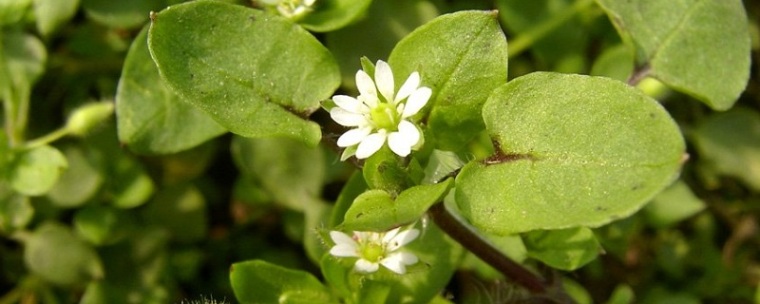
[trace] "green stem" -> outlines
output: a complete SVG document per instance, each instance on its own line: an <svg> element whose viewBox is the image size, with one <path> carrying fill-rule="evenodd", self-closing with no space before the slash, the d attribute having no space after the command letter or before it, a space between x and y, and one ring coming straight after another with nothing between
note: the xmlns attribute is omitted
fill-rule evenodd
<svg viewBox="0 0 760 304"><path fill-rule="evenodd" d="M44 145L51 143L69 134L70 132L68 128L62 127L41 137L35 139L28 142L24 145L24 148L29 149L35 148Z"/></svg>
<svg viewBox="0 0 760 304"><path fill-rule="evenodd" d="M508 51L509 52L508 56L510 59L516 57L529 48L534 44L587 8L595 2L592 0L578 0L568 9L564 10L551 18L523 33L519 35L514 39L509 42Z"/></svg>

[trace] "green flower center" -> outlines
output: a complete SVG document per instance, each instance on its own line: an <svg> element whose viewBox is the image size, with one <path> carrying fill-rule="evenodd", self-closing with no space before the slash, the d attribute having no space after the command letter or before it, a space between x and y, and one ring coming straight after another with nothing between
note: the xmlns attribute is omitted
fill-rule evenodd
<svg viewBox="0 0 760 304"><path fill-rule="evenodd" d="M374 243L369 243L364 245L361 249L361 257L371 262L379 262L384 256L385 250L381 245Z"/></svg>
<svg viewBox="0 0 760 304"><path fill-rule="evenodd" d="M380 102L377 106L370 111L370 115L373 122L378 129L384 129L388 131L396 131L399 121L399 116L395 108L388 104L389 103Z"/></svg>

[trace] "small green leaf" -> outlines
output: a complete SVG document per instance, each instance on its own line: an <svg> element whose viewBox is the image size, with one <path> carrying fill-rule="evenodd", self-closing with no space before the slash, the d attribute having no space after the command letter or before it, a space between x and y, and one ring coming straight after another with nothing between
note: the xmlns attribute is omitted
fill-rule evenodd
<svg viewBox="0 0 760 304"><path fill-rule="evenodd" d="M141 205L148 201L155 189L155 185L150 177L136 160L126 155L120 154L112 158L109 165L113 166L109 171L109 176L112 176L107 185L107 190L113 197L113 205L121 208L133 208Z"/></svg>
<svg viewBox="0 0 760 304"><path fill-rule="evenodd" d="M384 190L370 190L358 196L345 214L344 227L349 230L368 231L386 231L392 228L412 223L420 219L428 208L443 198L451 187L452 179L436 184L415 186L401 192L395 200Z"/></svg>
<svg viewBox="0 0 760 304"><path fill-rule="evenodd" d="M388 61L392 67L398 88L413 71L420 72L421 84L431 88L433 92L430 100L423 111L430 114L427 120L430 133L437 147L446 150L461 150L463 145L472 140L483 127L481 108L492 91L507 81L507 42L497 20L496 12L480 11L464 11L441 16L420 27L398 43L391 54Z"/></svg>
<svg viewBox="0 0 760 304"><path fill-rule="evenodd" d="M437 150L433 150L433 151L429 158L428 163L424 171L424 177L422 181L423 184L430 184L439 181L443 178L462 167L464 163L455 153L447 151Z"/></svg>
<svg viewBox="0 0 760 304"><path fill-rule="evenodd" d="M49 146L41 146L36 148L19 152L12 163L9 178L11 186L17 191L25 195L36 196L45 194L55 185L61 175L68 165L66 159L61 152L54 148Z"/></svg>
<svg viewBox="0 0 760 304"><path fill-rule="evenodd" d="M523 235L523 240L525 245L528 250L528 256L538 260L554 268L565 270L575 270L592 261L601 252L601 247L594 234L589 228L581 227L558 230L541 230L529 232Z"/></svg>
<svg viewBox="0 0 760 304"><path fill-rule="evenodd" d="M634 55L631 47L623 44L619 44L603 51L597 58L592 67L590 75L595 76L606 76L621 81L626 81L632 74L634 67Z"/></svg>
<svg viewBox="0 0 760 304"><path fill-rule="evenodd" d="M35 211L28 196L23 195L16 193L7 187L4 183L0 183L0 232L4 233L8 233L18 229L24 228L32 219Z"/></svg>
<svg viewBox="0 0 760 304"><path fill-rule="evenodd" d="M282 136L300 140L312 146L316 145L321 137L320 127L316 123L303 119L319 108L320 101L329 98L339 84L338 68L332 56L317 39L302 28L281 17L268 14L241 6L212 1L195 1L173 6L155 15L149 34L149 48L162 76L173 89L189 102L205 111L221 124L232 132L246 137L263 137Z"/></svg>
<svg viewBox="0 0 760 304"><path fill-rule="evenodd" d="M407 171L402 164L402 160L394 153L390 149L386 144L381 149L365 160L362 170L364 178L370 189L379 189L387 191L395 196L399 192L412 184L411 179Z"/></svg>
<svg viewBox="0 0 760 304"><path fill-rule="evenodd" d="M68 169L62 174L60 179L50 190L47 194L52 203L59 207L69 208L81 206L94 196L102 184L104 177L97 164L93 161L91 153L79 147L71 145L62 148L68 163Z"/></svg>
<svg viewBox="0 0 760 304"><path fill-rule="evenodd" d="M263 138L257 139L251 138L233 137L232 154L238 166L243 173L258 180L265 189L270 192L277 202L298 211L303 211L306 203L312 201L320 196L326 170L323 152L318 147L312 148L306 146L301 142L286 138Z"/></svg>
<svg viewBox="0 0 760 304"><path fill-rule="evenodd" d="M66 227L60 224L49 222L38 227L26 242L24 253L24 259L26 264L32 272L53 283L61 285L70 285L86 282L94 278L101 278L104 274L103 267L97 254L93 248L85 242L77 237Z"/></svg>
<svg viewBox="0 0 760 304"><path fill-rule="evenodd" d="M32 3L33 0L7 0L5 1L0 1L0 25L12 24L21 21L24 16L26 11Z"/></svg>
<svg viewBox="0 0 760 304"><path fill-rule="evenodd" d="M36 22L38 31L44 36L48 36L57 30L62 25L68 22L75 14L79 5L79 0L34 0L34 9Z"/></svg>
<svg viewBox="0 0 760 304"><path fill-rule="evenodd" d="M166 0L138 0L122 1L100 0L82 0L82 5L88 17L95 21L111 27L120 28L133 28L141 25L148 20L149 15L151 11L158 10L166 5Z"/></svg>
<svg viewBox="0 0 760 304"><path fill-rule="evenodd" d="M713 115L699 124L694 133L694 140L696 147L700 153L701 159L710 168L721 174L737 178L753 189L760 190L760 113L746 108L737 108L725 113Z"/></svg>
<svg viewBox="0 0 760 304"><path fill-rule="evenodd" d="M74 226L78 234L91 243L97 245L101 245L112 244L120 240L125 234L125 220L121 210L108 206L89 206L77 211L74 217Z"/></svg>
<svg viewBox="0 0 760 304"><path fill-rule="evenodd" d="M29 102L32 85L44 73L47 54L45 46L37 37L27 34L16 28L0 30L0 66L4 67L0 71L0 99L5 103L5 117L10 120L3 123L9 128L8 132L11 142L18 141L23 138L27 123L26 114L23 104ZM7 114L14 113L14 115Z"/></svg>
<svg viewBox="0 0 760 304"><path fill-rule="evenodd" d="M173 240L186 243L201 240L206 236L207 232L206 202L203 196L198 189L191 185L185 184L163 188L150 203L146 205L145 216L147 222L157 226L162 227L169 231Z"/></svg>
<svg viewBox="0 0 760 304"><path fill-rule="evenodd" d="M712 108L718 110L725 110L731 107L744 89L749 78L750 62L750 39L746 14L741 0L702 0L668 1L653 0L633 1L596 0L601 5L626 41L637 48L637 66L649 65L653 76L674 88L701 100Z"/></svg>
<svg viewBox="0 0 760 304"><path fill-rule="evenodd" d="M369 6L373 0L326 0L315 3L315 10L304 17L299 23L305 28L311 31L318 32L327 32L336 30L345 26L363 16Z"/></svg>
<svg viewBox="0 0 760 304"><path fill-rule="evenodd" d="M596 227L632 214L673 181L679 172L684 155L684 141L676 124L664 109L655 101L623 83L606 78L539 72L520 77L497 89L483 108L483 114L489 133L497 145L497 154L484 161L474 161L465 166L457 177L456 201L463 215L477 227L485 231L498 234L516 233L539 229L559 229L580 226Z"/></svg>
<svg viewBox="0 0 760 304"><path fill-rule="evenodd" d="M188 149L219 135L227 131L207 114L196 108L170 89L159 76L159 72L150 56L147 44L147 34L148 30L146 26L134 40L125 61L116 97L118 130L119 139L130 147L134 151L142 153L172 153Z"/></svg>
<svg viewBox="0 0 760 304"><path fill-rule="evenodd" d="M657 228L664 228L692 216L706 208L705 203L694 194L686 183L682 181L678 181L664 190L653 199L643 210L649 223Z"/></svg>
<svg viewBox="0 0 760 304"><path fill-rule="evenodd" d="M324 285L312 275L304 271L289 269L259 260L252 260L233 264L230 269L230 281L237 300L242 303L333 303L330 295Z"/></svg>

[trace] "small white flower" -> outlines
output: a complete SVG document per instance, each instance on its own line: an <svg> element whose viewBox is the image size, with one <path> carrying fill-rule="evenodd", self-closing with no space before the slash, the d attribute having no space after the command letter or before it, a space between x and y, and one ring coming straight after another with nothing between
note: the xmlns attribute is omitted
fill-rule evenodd
<svg viewBox="0 0 760 304"><path fill-rule="evenodd" d="M269 6L276 6L279 13L283 16L287 18L293 19L297 19L301 17L312 10L312 7L317 0L258 0L262 3Z"/></svg>
<svg viewBox="0 0 760 304"><path fill-rule="evenodd" d="M354 265L354 269L360 272L369 273L377 271L381 265L398 274L406 274L406 265L411 265L418 262L417 256L409 252L399 251L400 248L409 243L418 237L420 233L418 229L409 229L401 232L399 227L387 232L380 233L374 232L365 232L355 231L352 238L345 233L338 231L331 231L330 235L335 244L330 250L330 254L337 257L355 257L359 258Z"/></svg>
<svg viewBox="0 0 760 304"><path fill-rule="evenodd" d="M332 99L337 106L330 110L330 114L333 120L346 127L355 127L340 136L337 143L338 147L351 147L356 146L356 158L361 159L367 158L379 150L387 140L390 149L396 154L405 158L422 141L422 136L416 125L409 121L409 118L418 113L427 103L432 93L431 89L427 87L420 87L420 77L417 72L413 72L404 83L395 95L394 78L391 68L386 62L378 60L375 69L374 80L363 70L359 70L356 75L356 84L360 94L357 98L343 95L335 95Z"/></svg>

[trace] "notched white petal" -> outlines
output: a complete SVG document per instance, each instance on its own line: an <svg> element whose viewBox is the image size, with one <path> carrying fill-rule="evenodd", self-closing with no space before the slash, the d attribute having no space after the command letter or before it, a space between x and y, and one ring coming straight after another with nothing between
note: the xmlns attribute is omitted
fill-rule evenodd
<svg viewBox="0 0 760 304"><path fill-rule="evenodd" d="M413 241L419 236L420 232L418 229L409 229L401 232L388 242L388 250L393 251Z"/></svg>
<svg viewBox="0 0 760 304"><path fill-rule="evenodd" d="M357 159L365 159L369 157L379 150L385 142L387 135L381 130L380 132L371 134L365 138L359 144L357 149L356 154Z"/></svg>
<svg viewBox="0 0 760 304"><path fill-rule="evenodd" d="M403 111L402 116L404 118L410 117L416 114L428 103L429 99L432 94L432 89L425 87L423 87L418 89L411 94L407 100L406 105Z"/></svg>
<svg viewBox="0 0 760 304"><path fill-rule="evenodd" d="M362 272L369 273L377 271L379 267L379 264L368 261L364 259L360 259L358 260L357 260L354 267L356 271Z"/></svg>
<svg viewBox="0 0 760 304"><path fill-rule="evenodd" d="M396 254L398 254L402 263L408 265L412 265L418 262L419 260L417 256L411 253L407 252L400 252Z"/></svg>
<svg viewBox="0 0 760 304"><path fill-rule="evenodd" d="M377 96L377 90L374 82L370 76L363 70L359 70L356 75L356 84L361 96L364 95Z"/></svg>
<svg viewBox="0 0 760 304"><path fill-rule="evenodd" d="M382 242L386 244L392 240L399 232L400 231L400 227L398 227L386 232L383 236Z"/></svg>
<svg viewBox="0 0 760 304"><path fill-rule="evenodd" d="M332 99L338 107L342 108L350 112L357 113L361 113L362 108L363 104L360 101L353 97L344 95L336 95L332 97Z"/></svg>
<svg viewBox="0 0 760 304"><path fill-rule="evenodd" d="M383 266L394 272L398 274L406 274L406 268L403 262L402 258L403 256L399 253L395 253L390 255L381 261L380 262Z"/></svg>
<svg viewBox="0 0 760 304"><path fill-rule="evenodd" d="M376 64L375 71L375 80L378 89L387 102L393 102L393 95L395 88L394 79L392 71L390 66L385 62L379 59Z"/></svg>
<svg viewBox="0 0 760 304"><path fill-rule="evenodd" d="M363 126L368 124L368 120L364 115L351 112L339 107L337 107L330 110L330 114L331 118L339 124L349 127Z"/></svg>
<svg viewBox="0 0 760 304"><path fill-rule="evenodd" d="M401 87L396 95L395 100L394 98L394 103L397 103L402 100L408 97L415 91L416 91L420 83L420 78L419 73L413 72L407 79Z"/></svg>
<svg viewBox="0 0 760 304"><path fill-rule="evenodd" d="M409 144L409 139L404 137L403 133L397 132L392 132L388 137L388 143L391 150L396 154L402 157L408 156L411 152L411 147L414 146Z"/></svg>
<svg viewBox="0 0 760 304"><path fill-rule="evenodd" d="M412 146L416 145L419 140L421 136L420 132L414 124L406 120L402 120L398 126L398 131L402 136L403 139L406 140L408 145Z"/></svg>
<svg viewBox="0 0 760 304"><path fill-rule="evenodd" d="M343 244L348 244L357 247L357 244L355 240L346 234L342 232L338 231L330 231L330 236L333 241L336 245Z"/></svg>
<svg viewBox="0 0 760 304"><path fill-rule="evenodd" d="M358 128L350 130L346 132L338 138L337 145L340 147L347 147L352 146L358 144L363 140L371 133L372 129L367 127L362 128Z"/></svg>
<svg viewBox="0 0 760 304"><path fill-rule="evenodd" d="M337 257L358 257L359 255L355 246L353 246L346 244L339 244L335 246L333 246L330 250L330 254Z"/></svg>

